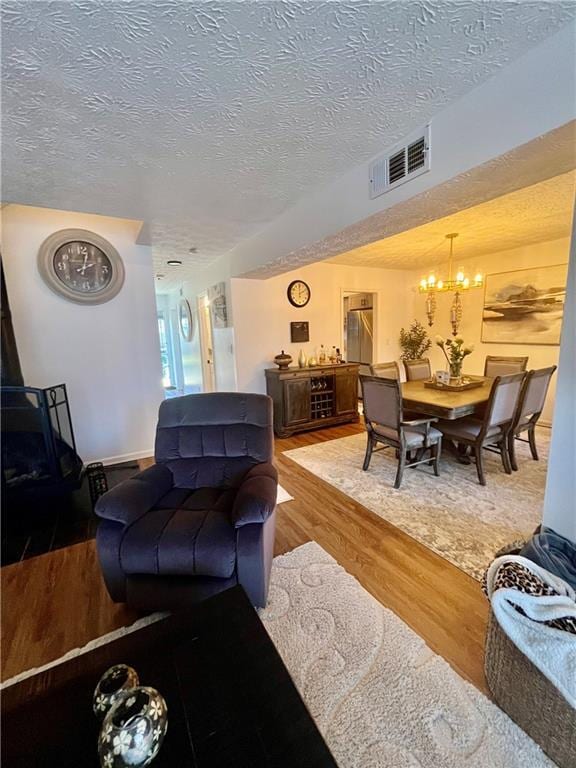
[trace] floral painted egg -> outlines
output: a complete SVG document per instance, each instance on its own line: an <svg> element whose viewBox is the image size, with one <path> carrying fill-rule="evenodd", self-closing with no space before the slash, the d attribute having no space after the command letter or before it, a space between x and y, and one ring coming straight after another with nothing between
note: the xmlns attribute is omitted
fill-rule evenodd
<svg viewBox="0 0 576 768"><path fill-rule="evenodd" d="M165 701L158 691L149 687L137 687L120 697L107 714L101 728L98 745L101 768L119 768L147 766L156 757L164 738L167 728L167 709Z"/></svg>
<svg viewBox="0 0 576 768"><path fill-rule="evenodd" d="M108 669L100 679L93 694L93 708L94 712L98 718L103 719L109 710L117 701L122 694L138 686L139 680L138 675L133 668L124 664L118 664Z"/></svg>

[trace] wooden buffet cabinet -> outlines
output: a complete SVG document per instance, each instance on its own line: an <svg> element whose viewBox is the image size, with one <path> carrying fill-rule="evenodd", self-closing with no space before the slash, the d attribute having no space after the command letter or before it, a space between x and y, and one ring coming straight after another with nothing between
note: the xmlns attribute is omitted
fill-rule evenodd
<svg viewBox="0 0 576 768"><path fill-rule="evenodd" d="M287 437L295 433L358 420L358 377L359 365L344 363L319 366L309 368L265 369L267 392L272 398L274 403L274 432L281 437Z"/></svg>

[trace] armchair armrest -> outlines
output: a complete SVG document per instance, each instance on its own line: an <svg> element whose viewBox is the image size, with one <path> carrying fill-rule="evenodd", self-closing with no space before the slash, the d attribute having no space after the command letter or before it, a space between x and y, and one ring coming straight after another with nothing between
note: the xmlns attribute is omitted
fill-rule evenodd
<svg viewBox="0 0 576 768"><path fill-rule="evenodd" d="M405 421L401 421L401 427L406 427L410 428L424 426L424 447L429 448L430 426L431 424L437 422L439 418L429 417L424 418Z"/></svg>
<svg viewBox="0 0 576 768"><path fill-rule="evenodd" d="M431 417L427 418L418 419L406 421L401 421L401 426L409 427L425 425L429 425L438 421L438 418Z"/></svg>
<svg viewBox="0 0 576 768"><path fill-rule="evenodd" d="M151 509L173 486L173 477L171 472L166 466L157 464L138 474L134 477L123 482L101 496L96 503L95 512L99 517L129 525Z"/></svg>
<svg viewBox="0 0 576 768"><path fill-rule="evenodd" d="M271 463L262 463L255 466L247 472L237 493L232 511L233 521L236 528L252 523L264 523L273 513L276 505L277 491L277 471Z"/></svg>

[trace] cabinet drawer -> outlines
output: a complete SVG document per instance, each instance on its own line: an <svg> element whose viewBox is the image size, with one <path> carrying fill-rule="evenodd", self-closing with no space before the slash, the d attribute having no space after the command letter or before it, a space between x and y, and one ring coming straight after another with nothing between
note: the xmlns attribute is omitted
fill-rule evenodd
<svg viewBox="0 0 576 768"><path fill-rule="evenodd" d="M301 369L299 370L293 370L285 371L280 374L280 379L283 381L295 379L308 378L310 377L310 372L306 369Z"/></svg>

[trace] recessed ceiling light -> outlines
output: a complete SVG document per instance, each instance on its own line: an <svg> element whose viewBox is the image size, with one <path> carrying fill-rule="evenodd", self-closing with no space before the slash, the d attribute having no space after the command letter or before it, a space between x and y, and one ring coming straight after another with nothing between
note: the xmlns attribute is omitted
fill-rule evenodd
<svg viewBox="0 0 576 768"><path fill-rule="evenodd" d="M181 260L173 259L167 261L167 265L172 266L177 266L182 265L182 261Z"/></svg>
<svg viewBox="0 0 576 768"><path fill-rule="evenodd" d="M198 249L197 247L192 247L189 249L189 253L196 253Z"/></svg>

